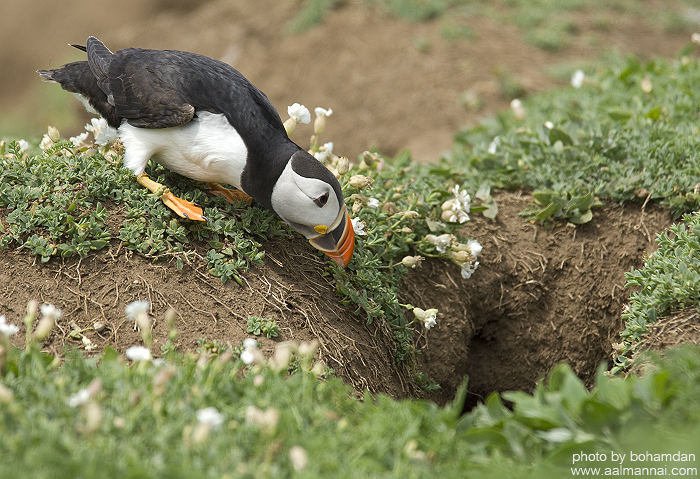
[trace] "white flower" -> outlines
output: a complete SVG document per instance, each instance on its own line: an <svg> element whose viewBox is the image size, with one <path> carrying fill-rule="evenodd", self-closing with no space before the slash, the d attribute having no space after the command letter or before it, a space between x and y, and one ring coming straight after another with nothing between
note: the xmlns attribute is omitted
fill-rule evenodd
<svg viewBox="0 0 700 479"><path fill-rule="evenodd" d="M210 425L213 429L217 429L223 424L224 420L224 416L214 407L206 407L208 408L201 409L196 412L197 422Z"/></svg>
<svg viewBox="0 0 700 479"><path fill-rule="evenodd" d="M469 262L464 263L462 266L461 272L463 279L467 279L471 277L471 276L476 270L480 262L476 261L473 265Z"/></svg>
<svg viewBox="0 0 700 479"><path fill-rule="evenodd" d="M439 236L435 240L434 245L438 251L442 254L446 253L447 248L451 246L452 242L452 236L449 234L444 234Z"/></svg>
<svg viewBox="0 0 700 479"><path fill-rule="evenodd" d="M429 329L436 325L436 318L438 311L437 309L424 310L420 308L414 308L413 311L415 317L419 320L423 322L426 329Z"/></svg>
<svg viewBox="0 0 700 479"><path fill-rule="evenodd" d="M361 221L359 217L358 217L351 219L351 221L355 235L364 236L368 234L365 230L366 224L362 221Z"/></svg>
<svg viewBox="0 0 700 479"><path fill-rule="evenodd" d="M50 304L44 304L40 306L40 310L43 316L51 318L54 320L58 320L62 315L62 311Z"/></svg>
<svg viewBox="0 0 700 479"><path fill-rule="evenodd" d="M442 206L443 212L441 218L446 221L454 223L455 222L463 223L469 220L470 205L471 199L469 194L465 191L460 191L458 184L453 189L454 198L445 202Z"/></svg>
<svg viewBox="0 0 700 479"><path fill-rule="evenodd" d="M146 314L150 307L150 303L145 300L135 300L127 305L125 308L125 312L129 320L135 320L139 314Z"/></svg>
<svg viewBox="0 0 700 479"><path fill-rule="evenodd" d="M95 139L95 143L100 146L105 146L115 141L118 137L117 130L109 126L107 122L104 118L91 118L91 123L86 125L85 128L87 131L92 132Z"/></svg>
<svg viewBox="0 0 700 479"><path fill-rule="evenodd" d="M152 359L151 352L149 349L143 346L132 346L125 351L126 356L130 359L134 361L147 361Z"/></svg>
<svg viewBox="0 0 700 479"><path fill-rule="evenodd" d="M514 115L517 119L521 120L525 119L526 115L526 112L522 104L522 101L518 99L513 99L515 100L512 100L510 105Z"/></svg>
<svg viewBox="0 0 700 479"><path fill-rule="evenodd" d="M250 338L246 338L243 342L244 351L240 355L241 360L246 364L252 364L255 359L255 352L257 349L257 340Z"/></svg>
<svg viewBox="0 0 700 479"><path fill-rule="evenodd" d="M6 323L6 318L4 315L0 315L0 333L1 333L7 336L11 336L19 331L19 327L13 324Z"/></svg>
<svg viewBox="0 0 700 479"><path fill-rule="evenodd" d="M467 245L472 256L473 256L475 260L482 250L484 248L475 240L471 240L471 239L467 241Z"/></svg>
<svg viewBox="0 0 700 479"><path fill-rule="evenodd" d="M546 128L548 128L550 130L554 128L554 126L553 122L549 121L546 121L544 124Z"/></svg>
<svg viewBox="0 0 700 479"><path fill-rule="evenodd" d="M39 146L42 150L45 150L49 148L54 145L54 143L47 134L44 134L41 142Z"/></svg>
<svg viewBox="0 0 700 479"><path fill-rule="evenodd" d="M585 77L585 75L583 71L579 69L577 69L573 74L571 78L571 85L575 88L580 88L583 84Z"/></svg>
<svg viewBox="0 0 700 479"><path fill-rule="evenodd" d="M68 398L66 402L71 407L75 407L79 406L88 402L91 397L91 394L88 388L84 388L75 393Z"/></svg>
<svg viewBox="0 0 700 479"><path fill-rule="evenodd" d="M492 154L496 154L497 149L500 145L500 137L496 136L489 145L487 149L488 153Z"/></svg>
<svg viewBox="0 0 700 479"><path fill-rule="evenodd" d="M325 116L327 117L332 115L333 111L332 109L326 109L318 107L314 109L316 116Z"/></svg>
<svg viewBox="0 0 700 479"><path fill-rule="evenodd" d="M426 311L426 315L423 321L424 321L424 325L426 329L430 329L434 326L436 325L436 321L437 309L431 309Z"/></svg>
<svg viewBox="0 0 700 479"><path fill-rule="evenodd" d="M308 124L311 120L311 116L309 110L305 106L295 103L288 107L287 111L290 118L294 119L298 122L304 124Z"/></svg>
<svg viewBox="0 0 700 479"><path fill-rule="evenodd" d="M308 462L308 455L306 451L303 447L297 445L292 447L289 452L289 458L292 464L295 471L300 472L304 470L307 466Z"/></svg>
<svg viewBox="0 0 700 479"><path fill-rule="evenodd" d="M375 208L379 207L379 200L375 198L369 198L366 204L367 207L371 208Z"/></svg>
<svg viewBox="0 0 700 479"><path fill-rule="evenodd" d="M329 142L321 146L318 151L314 153L314 157L320 161L324 163L332 157L333 153L333 142Z"/></svg>
<svg viewBox="0 0 700 479"><path fill-rule="evenodd" d="M691 34L691 42L697 45L700 45L700 33L696 33L698 32Z"/></svg>
<svg viewBox="0 0 700 479"><path fill-rule="evenodd" d="M87 141L88 135L89 137L89 132L86 131L79 135L75 137L72 137L69 139L73 144L75 148L79 148L88 146L89 144Z"/></svg>
<svg viewBox="0 0 700 479"><path fill-rule="evenodd" d="M21 138L18 142L20 147L19 152L22 153L26 152L28 150L29 146L28 142L22 139Z"/></svg>

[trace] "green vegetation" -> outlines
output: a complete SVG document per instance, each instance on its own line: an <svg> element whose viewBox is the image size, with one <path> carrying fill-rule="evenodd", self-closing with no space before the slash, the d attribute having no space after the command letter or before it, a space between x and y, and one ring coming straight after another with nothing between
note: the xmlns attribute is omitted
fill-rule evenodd
<svg viewBox="0 0 700 479"><path fill-rule="evenodd" d="M248 365L227 349L207 361L193 355L167 354L165 362L146 359L128 361L110 348L100 357L85 359L79 352L68 352L65 363L40 352L40 340L33 335L24 349L12 349L0 359L0 476L45 478L204 477L258 478L281 477L565 477L572 466L619 467L610 458L611 451L700 454L700 348L673 350L665 360L654 359L654 367L642 377L609 380L601 370L590 393L565 364L556 368L534 394L508 393L502 397L515 405L512 411L506 408L496 393L468 415L460 416L466 383L453 403L443 409L428 401L397 401L382 395L355 400L349 387L337 379L319 380L322 368L313 363L314 347L280 345L273 359L256 358ZM581 462L580 454L606 453L607 461ZM294 373L287 372L294 349L298 362ZM0 332L0 343L7 348L6 337Z"/></svg>
<svg viewBox="0 0 700 479"><path fill-rule="evenodd" d="M273 338L279 336L279 327L273 319L269 319L252 316L248 316L247 332L256 336L263 335L268 338Z"/></svg>
<svg viewBox="0 0 700 479"><path fill-rule="evenodd" d="M688 8L700 8L697 0L675 0L656 6L634 0L533 0L504 0L488 2L481 0L364 0L365 5L387 15L413 22L421 22L450 17L450 22L443 30L443 36L450 41L474 38L470 28L457 23L481 17L494 19L504 24L513 24L519 27L525 41L543 50L558 52L564 50L577 41L581 41L586 45L600 44L599 34L609 31L611 19L653 25L660 25L668 32L692 32L697 23L688 12ZM322 22L326 15L343 4L342 0L304 0L296 17L290 23L290 30L295 33L303 32Z"/></svg>
<svg viewBox="0 0 700 479"><path fill-rule="evenodd" d="M562 199L591 195L616 201L657 201L671 208L677 216L700 206L696 189L700 171L697 153L700 143L695 116L699 99L694 86L700 71L697 61L651 62L642 65L636 58L615 61L612 67L586 77L581 88L568 88L538 95L524 103L525 119L518 119L513 111L506 112L476 128L457 134L453 158L444 160L444 167L448 168L454 162L466 176L499 188L525 188L537 191L546 191Z"/></svg>

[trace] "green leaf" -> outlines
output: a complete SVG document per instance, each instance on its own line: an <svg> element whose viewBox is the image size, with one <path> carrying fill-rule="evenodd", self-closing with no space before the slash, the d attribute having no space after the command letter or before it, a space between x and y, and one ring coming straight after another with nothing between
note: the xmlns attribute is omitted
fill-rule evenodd
<svg viewBox="0 0 700 479"><path fill-rule="evenodd" d="M541 221L547 219L560 209L560 207L557 203L553 202L546 207L541 211L536 214L536 218Z"/></svg>
<svg viewBox="0 0 700 479"><path fill-rule="evenodd" d="M607 112L610 117L614 120L619 121L623 123L627 122L633 115L633 112L628 110L622 109L609 109Z"/></svg>
<svg viewBox="0 0 700 479"><path fill-rule="evenodd" d="M662 107L659 106L650 110L645 114L645 118L656 120L660 118Z"/></svg>
<svg viewBox="0 0 700 479"><path fill-rule="evenodd" d="M558 141L561 141L562 144L568 146L574 144L573 139L565 131L558 127L554 127L549 130L549 141L552 145Z"/></svg>

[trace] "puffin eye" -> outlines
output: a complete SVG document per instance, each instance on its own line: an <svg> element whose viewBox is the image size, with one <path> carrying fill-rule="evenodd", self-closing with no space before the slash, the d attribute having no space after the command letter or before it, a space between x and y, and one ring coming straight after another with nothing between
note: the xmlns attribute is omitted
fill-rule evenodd
<svg viewBox="0 0 700 479"><path fill-rule="evenodd" d="M320 207L321 207L325 206L328 200L330 194L326 193L315 199L314 200L315 203Z"/></svg>

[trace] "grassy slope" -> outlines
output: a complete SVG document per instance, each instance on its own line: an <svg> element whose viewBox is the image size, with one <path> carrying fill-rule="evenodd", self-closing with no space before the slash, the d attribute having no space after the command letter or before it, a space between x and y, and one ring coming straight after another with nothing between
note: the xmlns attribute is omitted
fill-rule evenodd
<svg viewBox="0 0 700 479"><path fill-rule="evenodd" d="M463 418L458 418L459 404L443 410L427 402L399 402L383 397L357 402L338 380L318 381L305 367L288 377L265 367L246 373L240 360L206 362L176 355L166 358L170 369L148 363L131 366L110 354L98 365L73 355L58 369L31 344L24 350L10 350L0 391L0 475L27 473L33 477L190 477L194 476L267 477L464 477L469 474L543 477L548 472L560 475L570 467L574 453L602 451L697 452L699 432L700 352L696 347L673 352L645 376L613 381L601 374L594 390L588 393L566 366L560 366L534 394L503 394L516 405L513 413L503 407L497 395ZM387 175L402 171L399 182L390 184L375 170L367 170L381 186L382 201L391 201L400 186L414 192L401 209L418 208L422 218L438 215L438 206L449 194L443 190L446 180L469 185L472 191L485 181L494 186L552 190L550 197L583 197L588 193L617 200L658 201L681 213L697 207L697 141L695 83L700 66L694 61L640 65L632 58L592 74L582 88L548 93L524 103L528 115L523 121L506 112L493 122L459 135L452 158L435 167L404 170L406 157ZM13 184L28 179L24 188L2 190L3 206L16 215L2 238L9 244L23 244L41 256L100 246L100 212L93 200L149 202L154 209L160 204L148 195L117 199L114 192L91 191L89 199L75 194L86 189L80 185L66 197L59 222L53 209L40 216L46 196L59 194L61 185L36 180L50 177L51 162L68 161L69 167L89 171L81 162L105 162L91 157L23 157L15 150L3 164L3 175L12 163ZM427 224L365 208L359 214L373 233L362 239L356 271L369 270L364 280L378 285L368 290L331 270L346 287L345 300L357 302L370 320L384 313L381 306L396 308L392 287L381 286L381 266L393 263L422 240ZM691 235L664 239L663 247L641 272L629 276L644 287L629 306L642 330L653 306L662 314L676 303L653 297L667 281L652 268L663 268L671 282L675 258L683 258L687 272L698 268L695 223L690 224ZM147 234L164 254L181 253L167 249L197 239L208 240L214 253L227 256L221 238L236 241L229 221L246 221L238 216L202 230L181 231L178 223L156 224L150 219L136 235ZM213 405L225 418L220 430L197 433L196 410ZM98 377L101 389L84 405L72 407L67 400ZM688 280L667 290L682 305L698 299L687 291L697 283ZM305 470L296 473L289 456L293 446L302 446L309 456ZM280 414L274 425L257 419L252 406ZM39 218L45 221L35 239L29 229L7 236ZM251 237L279 230L272 218ZM24 203L32 212L10 205L9 200ZM486 151L496 135L500 138L494 152ZM572 215L563 206L549 215ZM394 228L391 242L383 242L388 228ZM426 186L416 186L420 176L431 179ZM384 299L376 311L372 294ZM251 255L230 260L252 261L256 247ZM398 233L398 227L411 226L412 232Z"/></svg>

